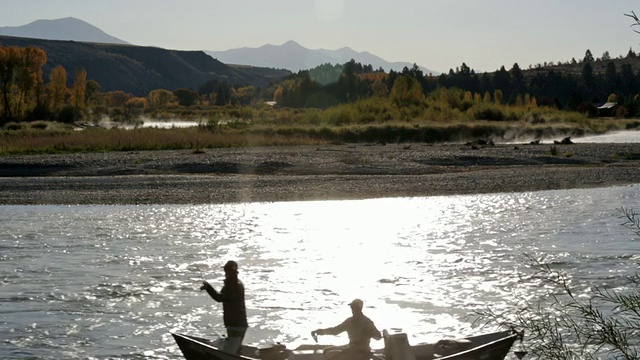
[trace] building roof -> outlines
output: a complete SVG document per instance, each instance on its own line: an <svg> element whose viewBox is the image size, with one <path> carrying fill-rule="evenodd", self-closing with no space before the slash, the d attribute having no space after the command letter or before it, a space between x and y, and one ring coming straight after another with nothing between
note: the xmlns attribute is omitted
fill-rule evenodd
<svg viewBox="0 0 640 360"><path fill-rule="evenodd" d="M598 109L609 109L613 108L618 104L614 102L606 102L606 103L598 107Z"/></svg>

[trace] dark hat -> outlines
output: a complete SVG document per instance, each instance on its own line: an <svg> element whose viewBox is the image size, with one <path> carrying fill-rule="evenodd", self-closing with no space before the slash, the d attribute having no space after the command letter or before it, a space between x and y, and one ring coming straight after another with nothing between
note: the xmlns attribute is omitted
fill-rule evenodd
<svg viewBox="0 0 640 360"><path fill-rule="evenodd" d="M348 304L353 308L358 308L362 309L363 307L363 301L360 299L357 298L353 300Z"/></svg>
<svg viewBox="0 0 640 360"><path fill-rule="evenodd" d="M224 265L224 270L227 271L233 271L237 272L238 270L238 265L235 261L231 260Z"/></svg>

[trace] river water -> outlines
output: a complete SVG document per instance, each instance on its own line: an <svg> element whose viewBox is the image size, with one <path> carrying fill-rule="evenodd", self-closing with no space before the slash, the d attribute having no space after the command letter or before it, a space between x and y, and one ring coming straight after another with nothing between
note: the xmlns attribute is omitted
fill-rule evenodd
<svg viewBox="0 0 640 360"><path fill-rule="evenodd" d="M224 333L221 307L198 289L204 278L220 289L223 276L222 265L231 258L238 261L245 289L250 327L246 343L281 341L292 345L311 342L310 330L336 325L351 314L346 303L357 296L365 301L365 311L381 329L401 328L413 343L476 333L474 311L488 307L498 312L515 310L523 300L535 301L549 291L528 265L524 255L533 256L568 274L579 296L590 294L592 285L624 291L632 285L626 277L635 273L640 259L640 238L624 226L620 208L640 209L640 185L616 187L535 192L340 201L148 206L0 206L0 291L1 359L183 359L171 337L170 331L212 337ZM338 344L346 342L345 336L324 337L321 342Z"/></svg>

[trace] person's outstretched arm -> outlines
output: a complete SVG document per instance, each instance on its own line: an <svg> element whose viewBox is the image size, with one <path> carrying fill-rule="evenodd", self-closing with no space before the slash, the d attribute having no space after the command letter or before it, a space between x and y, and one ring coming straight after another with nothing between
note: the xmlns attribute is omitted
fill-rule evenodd
<svg viewBox="0 0 640 360"><path fill-rule="evenodd" d="M323 335L337 335L345 331L346 331L346 321L334 327L326 328L322 329L322 328L312 331L312 336Z"/></svg>
<svg viewBox="0 0 640 360"><path fill-rule="evenodd" d="M369 326L369 330L368 330L371 337L372 338L376 340L378 340L382 339L382 335L380 331L379 331L374 323L371 319L368 319Z"/></svg>
<svg viewBox="0 0 640 360"><path fill-rule="evenodd" d="M380 331L374 325L372 328L371 330L370 328L371 337L376 340L380 340L382 339L382 335Z"/></svg>
<svg viewBox="0 0 640 360"><path fill-rule="evenodd" d="M202 287L200 288L201 292L202 290L206 290L208 294L209 294L211 298L218 302L222 302L222 297L220 293L219 293L206 281L204 281Z"/></svg>

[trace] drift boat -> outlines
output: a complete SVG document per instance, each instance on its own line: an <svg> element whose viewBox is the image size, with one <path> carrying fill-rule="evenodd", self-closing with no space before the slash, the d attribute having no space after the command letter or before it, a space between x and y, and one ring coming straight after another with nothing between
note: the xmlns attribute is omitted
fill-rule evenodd
<svg viewBox="0 0 640 360"><path fill-rule="evenodd" d="M456 339L442 340L435 343L428 343L409 345L406 333L399 333L391 334L385 330L384 335L385 349L373 349L370 358L376 360L504 360L516 340L522 341L524 334L513 330L495 332ZM331 345L312 344L299 346L294 349L287 349L285 345L278 343L264 347L242 346L239 354L229 354L221 350L220 340L210 340L200 337L176 333L171 333L174 338L186 360L314 360L324 360L322 351Z"/></svg>

